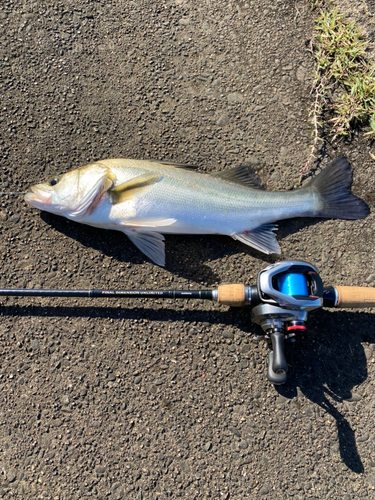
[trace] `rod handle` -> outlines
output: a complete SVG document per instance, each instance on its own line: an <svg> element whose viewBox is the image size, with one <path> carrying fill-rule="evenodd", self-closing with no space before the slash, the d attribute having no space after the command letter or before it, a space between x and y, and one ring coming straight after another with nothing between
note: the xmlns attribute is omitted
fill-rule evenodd
<svg viewBox="0 0 375 500"><path fill-rule="evenodd" d="M218 288L218 303L235 307L243 307L245 304L245 285L241 284L229 284L227 285L220 285Z"/></svg>
<svg viewBox="0 0 375 500"><path fill-rule="evenodd" d="M337 300L336 307L343 308L366 308L375 307L375 288L363 287L340 286L336 286L337 296Z"/></svg>

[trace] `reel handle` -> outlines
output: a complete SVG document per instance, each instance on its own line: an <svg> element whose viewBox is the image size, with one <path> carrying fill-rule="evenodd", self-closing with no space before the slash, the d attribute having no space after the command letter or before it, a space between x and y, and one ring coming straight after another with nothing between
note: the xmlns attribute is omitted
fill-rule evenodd
<svg viewBox="0 0 375 500"><path fill-rule="evenodd" d="M285 375L288 369L284 351L284 334L280 331L275 331L277 332L271 333L270 338L272 343L273 353L272 366L272 370L275 374L280 376Z"/></svg>

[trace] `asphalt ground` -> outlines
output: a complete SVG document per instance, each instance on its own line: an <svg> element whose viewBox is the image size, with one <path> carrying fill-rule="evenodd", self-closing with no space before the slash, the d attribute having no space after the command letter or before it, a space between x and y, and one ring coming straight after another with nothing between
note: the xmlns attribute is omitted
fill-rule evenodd
<svg viewBox="0 0 375 500"><path fill-rule="evenodd" d="M188 498L192 499L375 499L374 400L375 363L373 310L319 310L308 318L308 332L286 347L290 375L286 386L275 387L266 380L268 345L251 341L261 330L251 322L250 310L229 308L202 301L16 298L1 300L0 349L0 495L4 498L80 499L85 497L136 500ZM0 122L2 192L24 191L31 185L97 159L122 157L164 159L201 165L202 174L241 165L251 165L268 190L288 190L296 186L311 145L311 122L313 59L309 50L314 16L306 2L265 0L248 2L171 0L125 1L3 1L0 10L1 105ZM222 282L254 284L258 271L278 259L304 259L317 266L325 284L374 286L374 205L375 195L373 144L356 132L350 142L328 143L323 160L312 175L338 155L348 157L354 172L353 192L367 202L372 213L362 221L299 219L280 222L278 234L282 255L268 257L224 236L166 236L166 268L155 266L120 233L95 229L31 209L19 195L2 195L0 217L1 287L176 289L214 288ZM372 17L358 9L357 14L369 27Z"/></svg>

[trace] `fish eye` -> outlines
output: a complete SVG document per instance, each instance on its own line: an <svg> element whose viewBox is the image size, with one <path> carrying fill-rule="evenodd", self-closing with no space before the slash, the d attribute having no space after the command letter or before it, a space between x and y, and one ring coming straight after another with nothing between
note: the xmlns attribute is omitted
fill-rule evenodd
<svg viewBox="0 0 375 500"><path fill-rule="evenodd" d="M55 186L60 180L60 176L57 176L51 180L50 183L51 186Z"/></svg>

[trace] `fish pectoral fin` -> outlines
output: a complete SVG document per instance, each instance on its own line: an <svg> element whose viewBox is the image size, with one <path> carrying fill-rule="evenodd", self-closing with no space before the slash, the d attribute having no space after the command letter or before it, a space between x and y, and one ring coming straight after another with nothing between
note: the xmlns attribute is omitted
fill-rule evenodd
<svg viewBox="0 0 375 500"><path fill-rule="evenodd" d="M165 251L164 238L162 234L155 232L147 232L127 231L123 231L129 238L136 247L155 263L160 266L165 266Z"/></svg>
<svg viewBox="0 0 375 500"><path fill-rule="evenodd" d="M273 253L278 254L280 253L280 249L277 241L275 233L272 231L277 230L278 225L267 223L269 224L264 224L248 232L241 233L232 235L233 238L264 253L269 254Z"/></svg>
<svg viewBox="0 0 375 500"><path fill-rule="evenodd" d="M130 198L134 195L136 191L159 181L162 177L161 175L153 172L149 172L131 179L117 186L109 191L111 203L115 204L123 202Z"/></svg>
<svg viewBox="0 0 375 500"><path fill-rule="evenodd" d="M251 167L245 166L238 166L229 170L216 172L209 174L212 176L224 180L235 183L254 189L264 189L258 176Z"/></svg>
<svg viewBox="0 0 375 500"><path fill-rule="evenodd" d="M144 228L153 228L165 226L169 226L175 223L176 219L172 218L168 218L164 219L160 218L151 218L149 219L128 219L124 222L124 226L128 226Z"/></svg>

